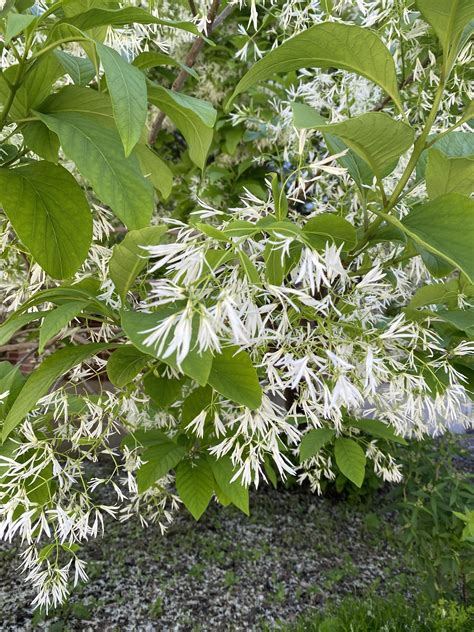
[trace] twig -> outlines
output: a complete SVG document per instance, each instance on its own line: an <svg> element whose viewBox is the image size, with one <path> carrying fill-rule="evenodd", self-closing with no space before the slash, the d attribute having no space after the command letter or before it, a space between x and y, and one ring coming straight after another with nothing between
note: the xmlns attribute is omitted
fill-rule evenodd
<svg viewBox="0 0 474 632"><path fill-rule="evenodd" d="M197 9L194 0L188 0L188 4L189 4L192 15L195 16L198 14Z"/></svg>
<svg viewBox="0 0 474 632"><path fill-rule="evenodd" d="M218 16L217 13L222 0L213 0L207 16L207 21L208 25L205 34L209 35L222 24L227 17L231 14L236 5L228 5ZM196 62L198 56L204 44L204 39L198 36L193 43L185 59L184 63L188 68L192 68ZM149 134L148 141L150 145L154 145L164 120L166 116L163 112L159 112L153 123ZM183 69L179 73L174 82L171 89L177 93L181 90L188 76L188 72Z"/></svg>

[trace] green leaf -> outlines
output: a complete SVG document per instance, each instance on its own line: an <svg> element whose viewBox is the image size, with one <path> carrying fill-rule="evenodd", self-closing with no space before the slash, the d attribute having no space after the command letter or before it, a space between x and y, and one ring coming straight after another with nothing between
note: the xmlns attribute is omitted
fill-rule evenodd
<svg viewBox="0 0 474 632"><path fill-rule="evenodd" d="M147 448L169 442L169 437L164 432L157 428L140 428L131 433L126 435L122 440L121 445L133 449L141 447Z"/></svg>
<svg viewBox="0 0 474 632"><path fill-rule="evenodd" d="M450 158L461 157L474 157L474 134L470 132L453 131L443 136L434 142L431 148L424 151L421 155L416 168L417 174L417 178L421 179L425 177L426 165L429 154L432 148L440 150L446 156ZM431 136L430 141L435 140Z"/></svg>
<svg viewBox="0 0 474 632"><path fill-rule="evenodd" d="M312 27L288 40L259 60L241 80L235 89L229 104L240 94L255 84L271 78L275 73L289 72L303 68L319 67L323 68L334 67L359 74L381 86L402 112L402 106L398 90L395 65L391 54L375 33L366 28L332 22L326 22Z"/></svg>
<svg viewBox="0 0 474 632"><path fill-rule="evenodd" d="M474 19L474 5L471 0L416 0L416 6L422 14L426 21L430 23L442 45L445 56L449 58L453 61L453 57L457 52L463 31L470 21Z"/></svg>
<svg viewBox="0 0 474 632"><path fill-rule="evenodd" d="M199 79L199 76L194 69L187 66L178 61L167 54L155 51L144 51L134 58L132 64L141 70L144 70L164 65L169 65L177 67L185 71L196 79Z"/></svg>
<svg viewBox="0 0 474 632"><path fill-rule="evenodd" d="M423 262L427 269L434 278L443 278L452 273L455 268L452 264L447 262L445 259L438 256L416 244L416 249L420 254Z"/></svg>
<svg viewBox="0 0 474 632"><path fill-rule="evenodd" d="M238 350L238 347L233 346L225 349L218 355L214 357L211 370L208 381L211 386L218 392L225 397L233 401L246 406L251 409L256 409L261 405L262 397L262 390L259 382L257 373L247 352Z"/></svg>
<svg viewBox="0 0 474 632"><path fill-rule="evenodd" d="M361 487L365 476L366 457L364 452L358 443L351 439L343 438L336 438L334 447L336 464L342 473L359 488Z"/></svg>
<svg viewBox="0 0 474 632"><path fill-rule="evenodd" d="M74 162L81 173L91 184L101 201L110 206L115 213L129 229L137 229L148 225L154 208L153 187L142 175L137 157L133 153L130 157L125 157L121 140L117 132L113 127L110 104L101 94L94 95L94 91L76 86L69 86L46 101L37 115L51 130L59 136L64 153Z"/></svg>
<svg viewBox="0 0 474 632"><path fill-rule="evenodd" d="M244 251L240 250L238 252L238 256L243 269L250 283L258 287L261 287L261 282L260 275L255 265Z"/></svg>
<svg viewBox="0 0 474 632"><path fill-rule="evenodd" d="M236 471L229 456L225 455L218 459L209 457L208 459L215 479L218 485L228 499L245 514L249 516L249 494L248 489L237 480L231 483L232 478L236 475Z"/></svg>
<svg viewBox="0 0 474 632"><path fill-rule="evenodd" d="M277 220L283 220L287 217L288 213L288 201L285 192L284 186L280 186L277 173L272 173L272 192L275 208L275 215Z"/></svg>
<svg viewBox="0 0 474 632"><path fill-rule="evenodd" d="M205 457L201 456L193 461L186 460L181 462L176 469L176 486L179 495L184 504L196 520L200 518L206 509L212 497L214 489L214 479L212 471Z"/></svg>
<svg viewBox="0 0 474 632"><path fill-rule="evenodd" d="M30 374L7 416L4 423L2 433L3 442L16 427L35 406L38 400L48 393L49 389L58 379L63 377L71 368L103 350L111 346L105 343L94 343L71 347L66 347L59 350L49 356Z"/></svg>
<svg viewBox="0 0 474 632"><path fill-rule="evenodd" d="M144 74L134 66L125 61L116 51L100 43L96 43L96 48L102 64L107 81L107 85L111 98L116 125L123 143L125 154L128 157L139 140L146 123L147 109L147 88Z"/></svg>
<svg viewBox="0 0 474 632"><path fill-rule="evenodd" d="M173 180L173 173L163 160L152 150L147 146L139 143L135 148L135 153L139 161L141 171L143 176L151 182L155 189L160 192L164 199L168 198L172 190Z"/></svg>
<svg viewBox="0 0 474 632"><path fill-rule="evenodd" d="M143 270L147 263L147 252L143 247L159 244L168 228L167 226L155 226L129 231L125 236L122 242L114 246L112 256L109 263L109 270L110 276L115 286L116 290L123 300L139 273Z"/></svg>
<svg viewBox="0 0 474 632"><path fill-rule="evenodd" d="M314 456L323 447L332 440L335 435L335 430L328 428L320 428L311 430L302 437L299 452L301 462Z"/></svg>
<svg viewBox="0 0 474 632"><path fill-rule="evenodd" d="M458 280L454 279L445 283L436 283L420 287L417 290L407 306L415 309L423 306L430 305L448 303L452 301L457 302L457 298L460 290Z"/></svg>
<svg viewBox="0 0 474 632"><path fill-rule="evenodd" d="M16 91L9 113L8 118L14 121L18 119L27 117L30 109L43 101L48 95L54 82L63 72L62 68L58 60L51 54L47 53L32 63L23 80ZM10 89L9 85L15 82L19 67L17 64L13 64L0 74L0 104L4 104L10 96Z"/></svg>
<svg viewBox="0 0 474 632"><path fill-rule="evenodd" d="M331 154L339 154L345 151L346 153L337 159L338 163L346 169L360 189L363 190L363 184L371 184L374 175L368 164L354 152L338 137L322 130L323 137ZM300 128L310 128L314 125L325 125L329 122L313 108L305 104L296 102L292 104L294 125Z"/></svg>
<svg viewBox="0 0 474 632"><path fill-rule="evenodd" d="M64 69L68 74L76 85L85 86L96 76L96 70L92 62L87 58L79 57L60 50L57 50L53 52L62 65Z"/></svg>
<svg viewBox="0 0 474 632"><path fill-rule="evenodd" d="M266 266L265 270L268 281L271 285L281 286L285 275L285 269L284 254L282 250L277 248L269 242L265 247L264 252L264 257Z"/></svg>
<svg viewBox="0 0 474 632"><path fill-rule="evenodd" d="M40 121L31 121L22 126L21 131L27 147L39 156L52 163L57 163L60 144L57 135L50 131L46 125Z"/></svg>
<svg viewBox="0 0 474 632"><path fill-rule="evenodd" d="M122 345L111 354L107 363L107 374L109 379L112 384L119 388L123 387L130 383L142 370L150 360L148 356L137 349L132 345Z"/></svg>
<svg viewBox="0 0 474 632"><path fill-rule="evenodd" d="M469 197L474 190L474 159L458 157L454 158L448 157L437 149L433 148L429 150L426 170L426 185L429 198L432 200L442 195L453 192Z"/></svg>
<svg viewBox="0 0 474 632"><path fill-rule="evenodd" d="M348 422L352 427L358 428L363 431L372 436L395 442L404 445L408 445L407 441L401 436L396 434L394 430L388 425L378 420L372 419L349 419Z"/></svg>
<svg viewBox="0 0 474 632"><path fill-rule="evenodd" d="M314 110L314 120L312 121L308 106L300 104L293 105L295 127L316 129L322 132L328 132L343 140L346 144L368 164L375 175L380 179L386 177L395 167L399 158L414 143L414 130L409 126L384 113L378 112L367 113L341 122L332 124L321 122L319 114Z"/></svg>
<svg viewBox="0 0 474 632"><path fill-rule="evenodd" d="M151 103L155 105L170 118L183 135L188 145L190 158L199 168L204 169L208 152L213 138L213 128L215 123L217 112L210 104L199 99L171 91L159 86L149 86L148 91L148 97Z"/></svg>
<svg viewBox="0 0 474 632"><path fill-rule="evenodd" d="M62 19L58 24L72 24L77 28L83 30L89 30L101 26L106 26L123 27L130 24L156 24L186 31L198 36L202 35L193 23L181 21L178 22L157 18L144 9L136 7L127 7L121 9L111 10L100 8L93 8L87 11L74 16L68 16Z"/></svg>
<svg viewBox="0 0 474 632"><path fill-rule="evenodd" d="M260 232L261 229L254 223L249 221L243 220L234 220L227 225L224 231L224 234L229 237L237 237L250 236Z"/></svg>
<svg viewBox="0 0 474 632"><path fill-rule="evenodd" d="M458 329L466 332L469 336L474 337L474 308L470 308L463 310L459 309L447 310L440 310L435 314Z"/></svg>
<svg viewBox="0 0 474 632"><path fill-rule="evenodd" d="M181 413L181 418L182 424L186 426L198 416L201 412L203 410L211 406L213 398L213 392L211 386L206 386L204 387L200 387L192 391L184 400Z"/></svg>
<svg viewBox="0 0 474 632"><path fill-rule="evenodd" d="M54 278L66 278L71 276L79 269L86 257L92 240L92 217L84 194L72 175L63 167L46 162L36 162L12 169L0 169L0 201L14 228L20 239L43 269Z"/></svg>
<svg viewBox="0 0 474 632"><path fill-rule="evenodd" d="M24 382L24 378L18 367L13 365L10 362L4 361L0 363L0 393L3 397L0 400L0 419L3 419L6 413L7 413L22 387ZM7 396L3 395L8 392Z"/></svg>
<svg viewBox="0 0 474 632"><path fill-rule="evenodd" d="M142 460L147 462L142 465L137 472L137 483L139 493L143 493L153 485L158 480L167 475L169 471L177 466L186 454L186 449L178 445L172 441L167 441L148 448L142 455Z"/></svg>
<svg viewBox="0 0 474 632"><path fill-rule="evenodd" d="M20 330L24 326L35 320L39 319L47 312L27 312L29 313L18 314L14 314L0 325L0 346L6 344L16 332Z"/></svg>
<svg viewBox="0 0 474 632"><path fill-rule="evenodd" d="M149 373L145 378L143 382L146 394L150 397L153 403L161 408L166 409L177 402L181 397L183 385L183 379L179 379L163 377L159 377Z"/></svg>
<svg viewBox="0 0 474 632"><path fill-rule="evenodd" d="M15 37L24 31L30 24L36 20L36 16L30 14L26 14L16 13L10 12L7 17L6 21L5 36L5 43L7 44Z"/></svg>
<svg viewBox="0 0 474 632"><path fill-rule="evenodd" d="M143 341L149 334L143 332L154 327L164 318L172 314L175 308L171 306L165 309L151 313L146 313L127 311L122 311L122 327L132 343L143 352L161 360L178 371L175 354L170 357L165 358L157 355L156 350L152 347L144 345ZM209 351L201 354L197 351L192 349L194 343L192 340L191 350L181 364L181 368L182 372L198 382L202 387L207 383L212 364L212 355Z"/></svg>
<svg viewBox="0 0 474 632"><path fill-rule="evenodd" d="M281 221L276 221L264 226L265 231L271 235L278 238L281 237L288 238L292 237L299 240L302 238L302 232L300 228L290 220L285 220Z"/></svg>
<svg viewBox="0 0 474 632"><path fill-rule="evenodd" d="M80 314L87 304L85 301L72 301L59 306L45 314L42 324L39 331L39 343L38 352L42 353L48 341L52 339L57 334L75 317Z"/></svg>
<svg viewBox="0 0 474 632"><path fill-rule="evenodd" d="M307 221L303 228L303 234L312 247L318 250L324 249L325 245L328 241L333 241L337 248L343 245L343 250L348 251L355 247L357 241L357 237L355 229L348 221L332 213L323 213Z"/></svg>
<svg viewBox="0 0 474 632"><path fill-rule="evenodd" d="M441 257L464 272L471 282L474 282L474 260L472 247L474 242L474 201L455 193L451 193L442 196L430 202L417 206L402 220L401 225L405 232L424 248Z"/></svg>

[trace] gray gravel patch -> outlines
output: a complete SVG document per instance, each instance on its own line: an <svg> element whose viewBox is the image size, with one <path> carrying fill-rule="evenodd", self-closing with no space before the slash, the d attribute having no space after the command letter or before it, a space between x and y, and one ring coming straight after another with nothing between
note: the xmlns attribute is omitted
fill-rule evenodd
<svg viewBox="0 0 474 632"><path fill-rule="evenodd" d="M407 570L401 552L383 536L392 531L385 517L373 527L373 513L367 519L368 509L350 506L347 502L316 497L306 490L298 488L290 490L263 490L252 495L250 519L234 509L212 506L198 524L183 510L165 537L155 528L142 529L138 523L109 523L104 538L85 545L83 557L89 561L90 583L75 590L69 603L46 621L34 616L29 605L33 595L18 577L16 569L18 562L15 546L0 545L0 630L19 632L26 630L74 631L251 630L272 629L279 623L291 624L300 613L322 607L326 601L349 594L358 595L370 589L382 594L417 584L411 570Z"/></svg>

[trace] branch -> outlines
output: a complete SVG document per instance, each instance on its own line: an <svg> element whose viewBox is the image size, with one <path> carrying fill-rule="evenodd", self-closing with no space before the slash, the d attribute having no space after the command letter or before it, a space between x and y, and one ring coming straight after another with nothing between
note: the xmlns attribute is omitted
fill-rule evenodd
<svg viewBox="0 0 474 632"><path fill-rule="evenodd" d="M227 17L234 11L236 5L228 5L218 16L217 13L222 0L213 0L207 16L208 25L205 33L209 35L222 24ZM204 39L198 36L193 43L185 59L184 63L188 68L192 68L195 64L198 56L204 44ZM156 117L149 133L148 141L150 145L154 145L161 128L166 115L161 111ZM171 88L175 92L180 92L188 76L188 72L184 69L180 71Z"/></svg>

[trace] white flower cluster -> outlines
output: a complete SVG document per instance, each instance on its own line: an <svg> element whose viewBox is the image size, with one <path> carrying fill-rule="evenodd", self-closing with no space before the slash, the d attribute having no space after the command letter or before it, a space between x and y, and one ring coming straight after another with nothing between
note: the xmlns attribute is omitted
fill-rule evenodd
<svg viewBox="0 0 474 632"><path fill-rule="evenodd" d="M79 557L79 545L88 539L99 537L104 531L106 519L126 520L138 514L143 524L156 523L164 534L178 507L178 500L171 490L172 481L166 476L149 492L139 495L134 474L141 463L136 451L118 447L125 428L132 430L138 425L142 426L147 417L147 400L135 392L127 396L104 391L95 397L72 394L71 390L76 382L84 384L94 371L82 368L72 373L69 384L42 399L35 410L21 426L18 438L8 440L2 448L0 456L0 538L10 541L18 537L26 547L22 555L21 569L38 592L33 605L47 610L63 602L69 593L70 585L87 580L86 562ZM101 465L103 476L97 477L98 466L90 467L95 463L104 463L104 458L110 466ZM116 501L110 504L111 495Z"/></svg>
<svg viewBox="0 0 474 632"><path fill-rule="evenodd" d="M350 417L372 416L386 423L400 435L418 437L443 431L453 423L470 424L465 378L451 366L452 351L448 354L439 337L426 324L410 321L401 313L393 317L386 316L389 307L405 305L414 289L401 270L391 269L390 280L384 270L386 263L383 248L369 270L362 273L360 257L343 267L340 248L328 242L320 253L291 237L258 232L229 237L226 244L192 226L175 223L175 242L147 248L152 262L149 272L149 294L139 309L157 312L157 325L145 331L145 343L165 358L175 353L180 364L191 351L218 353L224 346L235 345L250 352L254 364L260 368L266 394L260 410L251 411L222 400L215 417L215 444L209 451L217 456L229 453L244 483L259 482L266 456L273 459L282 477L296 472L281 449L281 445L299 445L300 431L293 421L301 416L306 420L302 430L329 426L339 433L350 428ZM248 194L243 207L231 209L231 220L208 206L202 212L208 219L212 215L221 234L230 234L239 221L256 223L270 217L273 210L271 196L264 202ZM300 251L285 282L277 286L267 282L264 252L269 248L287 258L295 249ZM372 443L367 445L367 457L374 462L376 472L386 480L400 480L397 466ZM199 437L207 413L203 414L190 425ZM241 258L251 263L259 278L250 280ZM160 320L160 308L174 306L170 314ZM296 214L291 218L303 226L303 219ZM331 473L328 461L319 466Z"/></svg>

